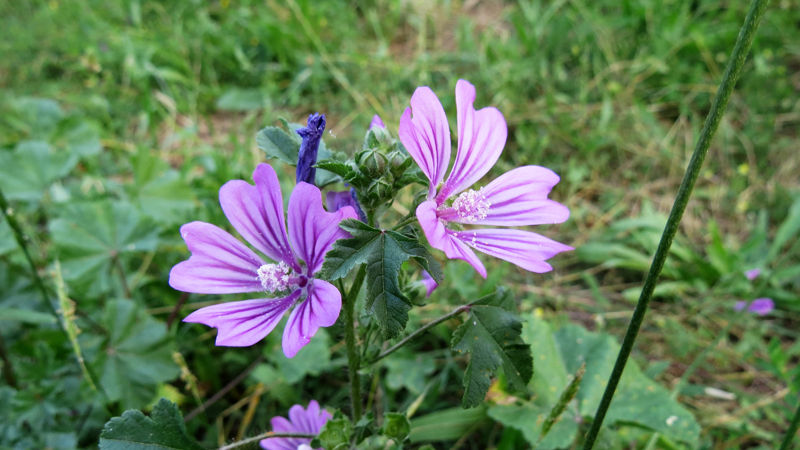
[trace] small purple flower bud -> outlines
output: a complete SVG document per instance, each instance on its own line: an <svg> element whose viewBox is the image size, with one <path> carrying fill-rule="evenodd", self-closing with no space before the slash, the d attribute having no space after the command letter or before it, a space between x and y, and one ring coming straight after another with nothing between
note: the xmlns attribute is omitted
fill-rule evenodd
<svg viewBox="0 0 800 450"><path fill-rule="evenodd" d="M427 271L423 270L422 275L421 283L426 287L427 293L426 298L430 296L435 289L438 288L438 284L431 276Z"/></svg>
<svg viewBox="0 0 800 450"><path fill-rule="evenodd" d="M386 128L382 120L379 115L375 114L372 120L369 127L370 129L375 128Z"/></svg>
<svg viewBox="0 0 800 450"><path fill-rule="evenodd" d="M773 300L769 298L760 298L753 300L748 308L748 311L763 316L768 314L774 309L775 305ZM744 301L740 301L735 304L734 310L741 311L747 306L748 302Z"/></svg>
<svg viewBox="0 0 800 450"><path fill-rule="evenodd" d="M326 195L326 202L329 212L334 212L346 206L350 206L355 209L361 221L365 223L367 222L367 217L358 200L356 192L354 188L352 188L348 191L329 191Z"/></svg>
<svg viewBox="0 0 800 450"><path fill-rule="evenodd" d="M752 281L760 275L761 269L757 268L744 272L747 279Z"/></svg>
<svg viewBox="0 0 800 450"><path fill-rule="evenodd" d="M302 137L302 142L300 146L296 174L296 183L304 182L315 185L316 168L312 167L317 163L317 157L320 141L325 129L326 123L325 114L314 113L309 116L306 127L301 128L295 131Z"/></svg>

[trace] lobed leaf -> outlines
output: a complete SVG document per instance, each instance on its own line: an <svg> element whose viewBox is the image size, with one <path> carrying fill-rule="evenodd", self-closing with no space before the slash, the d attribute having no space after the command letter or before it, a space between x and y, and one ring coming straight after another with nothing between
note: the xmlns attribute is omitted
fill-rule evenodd
<svg viewBox="0 0 800 450"><path fill-rule="evenodd" d="M471 306L468 319L453 332L452 349L461 353L470 353L471 357L463 379L465 391L461 406L468 408L479 406L485 398L491 383L491 377L499 367L503 367L508 386L513 391L519 392L524 390L533 373L533 362L529 345L521 340L522 321L516 314L511 294L508 290L502 289L477 301Z"/></svg>
<svg viewBox="0 0 800 450"><path fill-rule="evenodd" d="M259 131L256 137L256 143L259 148L266 153L267 158L276 158L290 165L296 165L297 163L300 145L300 141L279 127L269 126Z"/></svg>
<svg viewBox="0 0 800 450"><path fill-rule="evenodd" d="M155 406L149 418L138 410L125 411L121 417L116 417L107 422L101 434L99 445L100 450L206 450L187 434L182 416L178 408L174 403L163 398Z"/></svg>

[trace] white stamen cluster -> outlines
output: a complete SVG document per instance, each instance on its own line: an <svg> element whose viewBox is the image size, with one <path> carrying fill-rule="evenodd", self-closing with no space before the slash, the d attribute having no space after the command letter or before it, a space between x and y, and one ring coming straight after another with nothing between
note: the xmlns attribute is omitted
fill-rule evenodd
<svg viewBox="0 0 800 450"><path fill-rule="evenodd" d="M292 273L292 268L284 262L282 261L277 264L264 264L257 270L258 278L265 290L272 293L285 290L288 288Z"/></svg>
<svg viewBox="0 0 800 450"><path fill-rule="evenodd" d="M478 191L471 189L460 194L455 200L452 205L453 210L463 222L472 223L486 218L490 208L491 204L486 198L482 192L483 188Z"/></svg>

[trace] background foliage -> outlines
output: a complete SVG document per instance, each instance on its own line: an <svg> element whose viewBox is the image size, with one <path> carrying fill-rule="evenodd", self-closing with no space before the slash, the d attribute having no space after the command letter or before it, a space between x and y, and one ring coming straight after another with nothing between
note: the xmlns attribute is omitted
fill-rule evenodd
<svg viewBox="0 0 800 450"><path fill-rule="evenodd" d="M372 412L405 411L412 417L411 446L431 441L435 448L514 449L539 441L540 428L529 426L549 410L585 359L584 383L561 417L537 448L567 448L594 410L624 327L747 6L745 1L473 1L435 2L384 0L339 2L257 1L0 1L0 184L49 292L44 300L6 221L0 222L0 345L6 355L0 392L0 448L96 448L104 422L130 408L150 412L161 396L177 403L187 419L185 432L209 448L266 430L270 418L314 397L324 406L347 408L347 383L341 326L322 331L296 359L286 360L274 335L251 349L214 348L214 330L179 322L192 309L221 300L215 296L182 295L167 286L168 269L188 256L177 227L193 219L228 226L216 199L220 185L231 178L247 179L264 154L256 146L257 132L284 117L297 122L315 110L328 114L327 148L351 154L359 147L372 114L379 113L393 132L415 86L431 85L448 111L454 111L454 80L464 77L476 85L479 104L499 107L509 124L509 144L490 178L520 164L543 164L563 176L553 195L573 212L567 224L538 230L578 249L555 259L556 271L538 276L494 261L486 284L464 263L447 264L444 282L427 305L410 310L406 333L453 308L493 292L498 282L508 286L525 320L521 338L531 345L536 370L525 394L510 388L504 376L494 379L485 408L460 409L467 358L448 349L456 324L444 325L367 371L363 388ZM658 430L662 448L773 448L798 403L797 322L800 305L800 188L797 128L800 121L800 6L793 1L773 0L759 32L688 209L634 355L637 364L623 380L625 395L642 396L608 412L613 429L601 437L608 448L641 446ZM730 315L733 302L763 296L774 298L777 310L765 317ZM686 384L677 383L686 367L725 330L723 339ZM668 413L689 424L676 433L660 414ZM294 184L292 170L275 161L287 189ZM208 401L242 373L247 375L212 403ZM750 283L742 272L761 267L762 276ZM174 418L175 411L162 404L153 412ZM67 290L56 296L61 277Z"/></svg>

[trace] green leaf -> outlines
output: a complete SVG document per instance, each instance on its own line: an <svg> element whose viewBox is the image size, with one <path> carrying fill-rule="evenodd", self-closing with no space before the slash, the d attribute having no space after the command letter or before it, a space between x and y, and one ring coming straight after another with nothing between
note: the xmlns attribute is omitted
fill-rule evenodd
<svg viewBox="0 0 800 450"><path fill-rule="evenodd" d="M326 159L324 160L318 161L315 165L316 168L323 169L328 171L343 178L348 177L354 170L350 165L344 162L336 160L330 159Z"/></svg>
<svg viewBox="0 0 800 450"><path fill-rule="evenodd" d="M366 308L375 316L385 340L395 338L404 328L408 320L408 312L411 308L411 301L402 293L398 277L403 263L412 257L425 268L437 282L441 282L443 275L440 265L418 241L393 231L376 229L354 219L346 219L339 226L354 236L350 239L339 239L327 254L322 268L321 277L333 280L344 277L354 266L367 263L367 283Z"/></svg>
<svg viewBox="0 0 800 450"><path fill-rule="evenodd" d="M3 255L17 249L17 243L12 230L7 220L0 218L0 255Z"/></svg>
<svg viewBox="0 0 800 450"><path fill-rule="evenodd" d="M176 348L173 338L167 333L165 325L149 316L145 311L131 300L111 300L105 306L100 323L110 334L92 339L89 345L85 345L87 356L86 360L91 361L100 379L100 383L111 401L119 401L124 408L142 408L155 398L156 384L171 381L178 376L180 369L171 357Z"/></svg>
<svg viewBox="0 0 800 450"><path fill-rule="evenodd" d="M6 308L0 307L0 321L9 321L33 324L56 323L56 319L52 314L44 313L28 309Z"/></svg>
<svg viewBox="0 0 800 450"><path fill-rule="evenodd" d="M767 262L770 262L775 259L788 241L793 237L796 237L800 231L800 196L793 203L789 209L788 215L776 232L775 237L770 247L767 257Z"/></svg>
<svg viewBox="0 0 800 450"><path fill-rule="evenodd" d="M294 137L279 127L270 126L259 131L256 137L257 146L266 153L268 159L276 158L284 162L293 166L297 164L300 144L300 140Z"/></svg>
<svg viewBox="0 0 800 450"><path fill-rule="evenodd" d="M387 369L386 379L386 383L388 387L394 390L398 390L404 387L417 396L423 392L428 381L428 377L436 368L434 360L427 355L421 354L414 355L409 353L405 356L395 356L385 359L384 365Z"/></svg>
<svg viewBox="0 0 800 450"><path fill-rule="evenodd" d="M462 401L463 408L476 407L482 403L489 389L492 376L502 364L509 388L513 391L522 392L533 374L533 362L529 345L524 343L521 338L522 322L515 312L515 308L510 291L501 288L496 293L483 297L471 306L468 319L456 329L453 336L452 349L461 353L470 353L471 357L463 379L465 391Z"/></svg>
<svg viewBox="0 0 800 450"><path fill-rule="evenodd" d="M42 196L44 191L50 187L52 183L68 174L76 164L78 160L76 156L66 151L54 151L50 145L43 141L21 141L12 153L0 151L0 185L6 197L10 200L38 201Z"/></svg>
<svg viewBox="0 0 800 450"><path fill-rule="evenodd" d="M229 89L218 98L216 104L216 108L221 111L233 111L238 112L258 110L267 108L269 104L268 98L258 89L243 89L234 87Z"/></svg>
<svg viewBox="0 0 800 450"><path fill-rule="evenodd" d="M103 201L92 202L72 204L66 207L60 218L53 221L49 224L50 231L61 252L59 257L62 262L63 275L66 280L76 282L70 284L73 289L80 284L88 293L97 294L107 291L110 287L110 272L115 257L132 253L155 250L158 242L158 228L128 203Z"/></svg>
<svg viewBox="0 0 800 450"><path fill-rule="evenodd" d="M100 450L206 450L187 434L182 416L178 408L174 403L162 398L155 406L149 418L140 411L136 410L125 411L121 417L116 417L107 422L101 434L99 445Z"/></svg>
<svg viewBox="0 0 800 450"><path fill-rule="evenodd" d="M432 413L416 418L411 421L410 441L413 443L451 441L462 438L469 430L474 428L477 423L483 421L486 417L486 409L482 406L477 408L466 410L458 407Z"/></svg>
<svg viewBox="0 0 800 450"><path fill-rule="evenodd" d="M278 345L271 346L272 350L269 359L275 364L285 380L291 384L297 383L308 375L316 376L331 368L330 359L330 342L326 331L321 330L310 340L309 344L302 348L298 354L298 357L291 358L287 358L284 353L279 340L280 335L276 335L276 342Z"/></svg>
<svg viewBox="0 0 800 450"><path fill-rule="evenodd" d="M541 434L543 424L569 382L569 374L577 372L584 363L586 371L575 395L574 406L566 409L560 421L556 422L537 448L541 450L567 448L577 436L579 416L590 417L595 414L619 350L619 345L611 335L592 333L577 325L567 325L555 331L544 321L528 314L523 330L523 339L531 344L538 367L528 386L535 394L534 400L519 406L496 405L489 409L489 415L503 424L520 430L531 444L536 443ZM635 362L629 361L605 420L607 424L632 424L660 432L672 439L694 444L698 441L700 428L691 413L672 398L667 390L643 374Z"/></svg>
<svg viewBox="0 0 800 450"><path fill-rule="evenodd" d="M96 155L100 153L102 149L102 145L100 139L100 135L96 128L91 125L87 122L81 122L64 133L62 137L65 139L67 148L74 156L84 157Z"/></svg>
<svg viewBox="0 0 800 450"><path fill-rule="evenodd" d="M189 213L195 210L196 198L189 184L182 179L179 172L172 170L168 170L158 177L143 185L138 193L139 204L144 214L158 222L169 224L180 224L188 222Z"/></svg>

